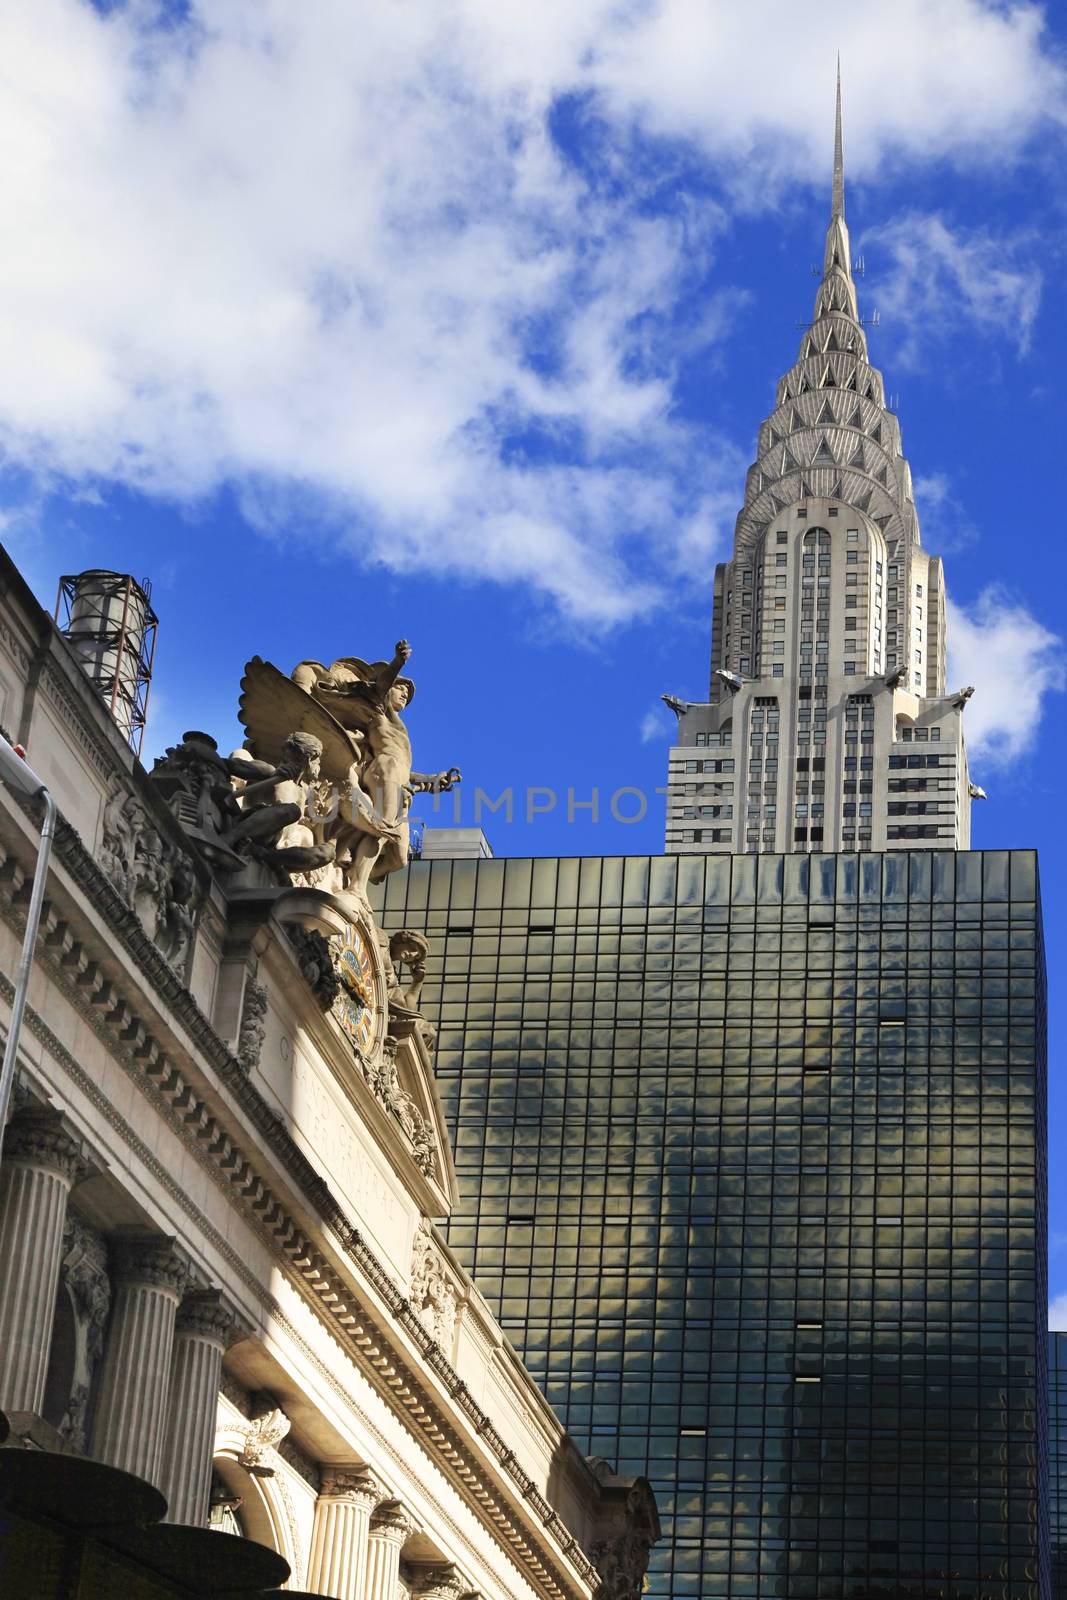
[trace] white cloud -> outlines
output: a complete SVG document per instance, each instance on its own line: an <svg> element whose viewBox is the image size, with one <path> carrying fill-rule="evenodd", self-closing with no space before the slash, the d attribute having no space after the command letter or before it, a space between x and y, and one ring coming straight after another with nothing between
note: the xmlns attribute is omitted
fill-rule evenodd
<svg viewBox="0 0 1067 1600"><path fill-rule="evenodd" d="M977 690L966 711L966 736L970 760L985 766L1004 766L1027 754L1035 742L1047 694L1065 688L1063 641L1045 627L1027 609L996 585L985 589L971 608L949 603L949 675L953 688L973 684Z"/></svg>
<svg viewBox="0 0 1067 1600"><path fill-rule="evenodd" d="M661 702L648 710L643 716L640 726L640 738L644 744L671 738L676 730L676 721L672 714L666 710Z"/></svg>
<svg viewBox="0 0 1067 1600"><path fill-rule="evenodd" d="M943 472L931 472L914 479L914 498L919 511L925 547L940 556L956 552L977 538L978 532L955 488L950 476Z"/></svg>
<svg viewBox="0 0 1067 1600"><path fill-rule="evenodd" d="M862 174L897 156L1002 161L1064 109L1063 73L1043 51L1040 11L965 0L901 0L859 8L834 0L813 14L776 0L745 8L699 0L619 7L614 0L430 0L412 7L334 0L296 7L283 0L193 0L180 23L147 0L97 11L83 0L0 6L0 145L12 151L0 221L0 452L42 484L131 487L190 500L234 484L249 516L391 565L528 585L569 617L605 627L659 605L712 549L741 492L739 461L729 445L683 427L673 409L673 361L721 333L731 302L701 308L690 292L693 263L705 263L726 220L714 204L653 215L627 151L635 128L693 142L744 199L766 201L784 180L827 175L833 50L842 47L854 119L849 170ZM549 134L549 111L568 93L603 122L603 176L624 172L627 183L589 181L564 161Z"/></svg>
<svg viewBox="0 0 1067 1600"><path fill-rule="evenodd" d="M888 313L885 332L893 344L895 362L915 370L925 365L943 342L954 337L965 324L1013 345L1020 356L1027 352L1043 286L1041 271L1026 255L1033 242L1025 238L1009 238L951 227L941 215L912 212L864 233L863 244L889 258L888 270L880 266L877 275L878 310Z"/></svg>
<svg viewBox="0 0 1067 1600"><path fill-rule="evenodd" d="M1067 1293L1056 1296L1051 1302L1049 1308L1049 1331L1067 1331Z"/></svg>

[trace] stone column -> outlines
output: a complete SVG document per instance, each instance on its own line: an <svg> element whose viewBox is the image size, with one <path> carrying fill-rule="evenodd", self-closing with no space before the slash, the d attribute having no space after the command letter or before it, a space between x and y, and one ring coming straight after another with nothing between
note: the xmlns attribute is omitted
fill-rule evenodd
<svg viewBox="0 0 1067 1600"><path fill-rule="evenodd" d="M0 1410L39 1413L43 1402L61 1259L68 1196L74 1183L86 1170L73 1139L63 1131L58 1113L43 1108L18 1111L4 1132L0 1170Z"/></svg>
<svg viewBox="0 0 1067 1600"><path fill-rule="evenodd" d="M363 1468L323 1468L321 1491L316 1504L308 1571L308 1590L332 1596L336 1600L364 1600L368 1558L368 1539L372 1510L382 1499L382 1491L373 1478Z"/></svg>
<svg viewBox="0 0 1067 1600"><path fill-rule="evenodd" d="M154 1483L159 1482L176 1314L187 1280L187 1268L176 1253L173 1240L159 1235L142 1238L118 1238L114 1243L115 1276L118 1290L103 1362L92 1439L93 1457Z"/></svg>
<svg viewBox="0 0 1067 1600"><path fill-rule="evenodd" d="M226 1346L244 1333L236 1317L223 1303L218 1290L192 1292L182 1300L176 1317L167 1424L162 1472L159 1484L168 1501L167 1522L202 1526L207 1524L210 1494L211 1472L222 1361Z"/></svg>
<svg viewBox="0 0 1067 1600"><path fill-rule="evenodd" d="M396 1600L401 1548L415 1527L414 1520L399 1502L393 1501L379 1506L370 1519L366 1580L362 1600Z"/></svg>

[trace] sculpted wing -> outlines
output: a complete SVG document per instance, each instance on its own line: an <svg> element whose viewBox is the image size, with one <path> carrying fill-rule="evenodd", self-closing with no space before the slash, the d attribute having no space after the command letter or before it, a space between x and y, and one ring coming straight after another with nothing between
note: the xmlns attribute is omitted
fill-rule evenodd
<svg viewBox="0 0 1067 1600"><path fill-rule="evenodd" d="M321 704L270 663L256 656L247 663L242 681L239 708L240 721L252 743L253 753L257 759L276 762L289 735L294 732L309 733L320 739L323 746L322 771L324 776L339 781L346 777L352 765L362 758L359 744Z"/></svg>

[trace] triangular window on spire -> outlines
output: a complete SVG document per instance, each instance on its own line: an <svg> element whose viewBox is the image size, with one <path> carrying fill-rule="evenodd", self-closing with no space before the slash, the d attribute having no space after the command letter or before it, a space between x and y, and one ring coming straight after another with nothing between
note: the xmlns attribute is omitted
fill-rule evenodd
<svg viewBox="0 0 1067 1600"><path fill-rule="evenodd" d="M844 499L843 480L839 477L836 481L830 492L829 498L836 500L840 500Z"/></svg>
<svg viewBox="0 0 1067 1600"><path fill-rule="evenodd" d="M874 442L881 444L883 440L882 424L879 422L875 427L871 436Z"/></svg>
<svg viewBox="0 0 1067 1600"><path fill-rule="evenodd" d="M810 387L806 378L801 381L799 392L802 394L810 391Z"/></svg>
<svg viewBox="0 0 1067 1600"><path fill-rule="evenodd" d="M806 479L803 479L801 485L801 491L802 497L809 498L814 498L814 493Z"/></svg>
<svg viewBox="0 0 1067 1600"><path fill-rule="evenodd" d="M820 352L813 337L809 337L807 348L805 352L805 358L813 358L818 356Z"/></svg>
<svg viewBox="0 0 1067 1600"><path fill-rule="evenodd" d="M868 490L861 496L857 498L855 502L856 508L862 511L867 511L870 505L873 491Z"/></svg>
<svg viewBox="0 0 1067 1600"><path fill-rule="evenodd" d="M772 448L782 442L782 436L777 430L772 427L770 430L770 443L769 447Z"/></svg>
<svg viewBox="0 0 1067 1600"><path fill-rule="evenodd" d="M836 379L833 373L832 368L828 366L825 372L822 382L822 387L836 387Z"/></svg>
<svg viewBox="0 0 1067 1600"><path fill-rule="evenodd" d="M876 517L873 519L880 528L884 531L891 520L890 514Z"/></svg>
<svg viewBox="0 0 1067 1600"><path fill-rule="evenodd" d="M888 487L888 468L884 465L875 475L877 481Z"/></svg>
<svg viewBox="0 0 1067 1600"><path fill-rule="evenodd" d="M873 385L869 382L866 388L865 393L866 398L873 400L875 398Z"/></svg>
<svg viewBox="0 0 1067 1600"><path fill-rule="evenodd" d="M863 427L863 422L862 409L858 402L847 425L862 431Z"/></svg>
<svg viewBox="0 0 1067 1600"><path fill-rule="evenodd" d="M855 370L851 375L846 386L849 391L857 391L858 386Z"/></svg>
<svg viewBox="0 0 1067 1600"><path fill-rule="evenodd" d="M828 442L824 437L813 459L813 464L821 464L825 463L836 464L835 459L830 449Z"/></svg>
<svg viewBox="0 0 1067 1600"><path fill-rule="evenodd" d="M817 424L836 424L836 420L828 398L824 402L817 418Z"/></svg>
<svg viewBox="0 0 1067 1600"><path fill-rule="evenodd" d="M859 443L848 463L850 467L857 468L862 471L866 471L866 462L864 449L862 443Z"/></svg>
<svg viewBox="0 0 1067 1600"><path fill-rule="evenodd" d="M789 427L794 432L799 431L805 426L797 408L793 406Z"/></svg>
<svg viewBox="0 0 1067 1600"><path fill-rule="evenodd" d="M781 470L783 474L798 470L799 464L787 447L783 451Z"/></svg>
<svg viewBox="0 0 1067 1600"><path fill-rule="evenodd" d="M826 351L838 351L840 348L835 331L831 328L826 347Z"/></svg>

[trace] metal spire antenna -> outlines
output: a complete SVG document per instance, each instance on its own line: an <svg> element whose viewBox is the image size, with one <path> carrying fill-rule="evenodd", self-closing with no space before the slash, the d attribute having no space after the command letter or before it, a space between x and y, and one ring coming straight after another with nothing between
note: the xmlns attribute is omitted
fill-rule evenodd
<svg viewBox="0 0 1067 1600"><path fill-rule="evenodd" d="M838 52L837 65L835 140L832 196L832 218L844 217L844 192L841 77L840 54Z"/></svg>

